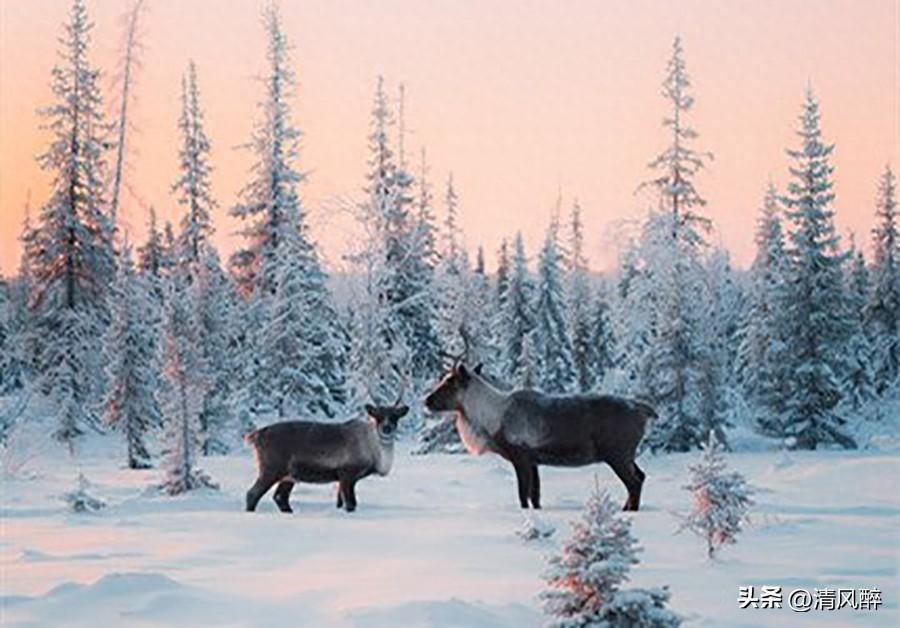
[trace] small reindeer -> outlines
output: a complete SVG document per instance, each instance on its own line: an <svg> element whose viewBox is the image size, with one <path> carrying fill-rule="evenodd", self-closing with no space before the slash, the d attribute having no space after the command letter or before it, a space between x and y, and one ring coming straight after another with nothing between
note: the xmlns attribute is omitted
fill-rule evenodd
<svg viewBox="0 0 900 628"><path fill-rule="evenodd" d="M390 406L365 405L369 420L354 419L337 425L307 421L292 421L273 424L250 433L245 439L255 450L259 476L246 495L246 511L254 511L259 501L271 487L277 483L273 499L281 512L292 513L289 497L295 483L338 483L337 507L353 513L357 505L355 486L358 481L374 473L385 477L390 471L393 463L394 445L398 422L408 411L408 406L396 403Z"/></svg>
<svg viewBox="0 0 900 628"><path fill-rule="evenodd" d="M476 455L487 451L499 454L513 465L517 477L519 502L522 508L540 508L540 490L539 465L577 467L605 461L626 487L628 495L624 510L638 510L645 475L635 462L636 451L648 422L657 416L650 406L634 400L602 395L547 395L531 390L502 391L480 374L480 365L470 371L462 361L464 356L455 356L455 364L425 399L425 405L431 412L453 412L456 416L456 427L467 450ZM467 350L467 336L463 326L460 331Z"/></svg>

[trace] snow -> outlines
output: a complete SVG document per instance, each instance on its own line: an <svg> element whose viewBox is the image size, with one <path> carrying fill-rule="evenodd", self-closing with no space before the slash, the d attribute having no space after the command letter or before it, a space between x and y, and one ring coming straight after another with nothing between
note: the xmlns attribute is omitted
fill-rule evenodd
<svg viewBox="0 0 900 628"><path fill-rule="evenodd" d="M537 544L523 542L516 534L524 518L516 503L513 470L496 456L410 455L411 446L400 443L391 476L361 482L359 510L351 515L334 508L334 487L301 485L293 493L294 515L281 515L268 495L255 513L243 512L244 493L256 476L249 451L201 461L222 489L168 497L151 488L160 482L159 470L138 471L121 468L120 443L114 436L87 436L75 464L68 455L43 455L30 479L4 479L0 496L2 625L362 626L523 627L543 625L536 596L543 587L544 556L565 540L595 482L624 502L625 491L608 468L543 469L545 508L539 519L557 530L553 538ZM726 455L730 466L746 476L757 490L751 524L735 545L724 548L715 563L707 562L701 540L677 533L678 517L690 507L690 495L681 489L696 453L644 457L640 463L648 475L641 512L631 514L633 531L643 548L628 587L671 586L671 608L694 626L752 625L897 626L897 528L900 506L894 478L900 476L896 452L791 452L756 451ZM738 609L737 598L740 585L799 587L875 587L884 591L884 606L876 611L810 611ZM78 467L90 481L92 494L108 503L100 513L71 514L59 496L71 488Z"/></svg>

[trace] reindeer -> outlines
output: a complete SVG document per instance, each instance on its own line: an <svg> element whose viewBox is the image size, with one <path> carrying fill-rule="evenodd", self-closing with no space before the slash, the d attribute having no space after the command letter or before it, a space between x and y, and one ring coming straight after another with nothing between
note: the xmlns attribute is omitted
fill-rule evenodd
<svg viewBox="0 0 900 628"><path fill-rule="evenodd" d="M406 415L409 409L398 400L393 406L364 406L369 420L354 419L338 424L331 424L308 421L290 421L273 424L250 433L245 439L255 450L259 477L246 494L246 511L254 511L259 501L272 486L277 483L273 499L281 512L292 513L289 498L295 483L338 483L336 506L352 513L357 505L355 486L358 481L374 473L383 476L387 476L393 466L394 444L399 419Z"/></svg>
<svg viewBox="0 0 900 628"><path fill-rule="evenodd" d="M467 354L468 342L464 326L460 331L466 348L462 356L455 356L454 365L425 399L425 405L431 412L454 412L457 430L466 449L476 456L488 451L498 454L512 464L516 473L520 507L540 509L540 490L539 465L577 467L605 461L627 488L628 495L623 509L638 511L645 474L635 462L635 454L647 424L656 414L650 406L636 401L612 396L590 395L550 396L531 390L501 391L481 375L481 364L470 370L462 361Z"/></svg>

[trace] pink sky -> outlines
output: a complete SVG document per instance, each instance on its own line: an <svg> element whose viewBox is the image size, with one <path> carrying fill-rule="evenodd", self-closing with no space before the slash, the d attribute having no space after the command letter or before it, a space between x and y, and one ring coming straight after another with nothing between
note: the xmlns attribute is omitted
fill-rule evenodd
<svg viewBox="0 0 900 628"><path fill-rule="evenodd" d="M461 216L470 249L482 243L491 255L503 236L521 228L531 250L538 244L560 186L567 206L576 195L585 209L589 256L596 269L610 268L616 254L615 223L642 215L647 200L633 194L638 183L647 177L646 164L667 141L659 122L666 110L659 88L674 34L682 34L697 101L691 121L701 135L698 145L717 157L697 181L722 240L742 266L752 258L754 220L767 179L782 185L787 176L786 146L795 144L793 132L807 80L821 100L825 138L837 144L834 158L839 228L854 231L868 244L877 176L887 161L897 165L900 152L900 4L897 0L839 1L807 0L580 1L416 0L282 2L300 84L295 117L305 133L301 165L310 175L302 193L317 235L333 268L355 233L348 218L335 211L336 199L359 198L364 179L369 112L376 74L384 73L392 90L400 80L406 84L410 152L427 145L439 196L448 172L453 170L461 199ZM258 19L261 3L254 0L147 0L145 67L138 86L140 102L134 119L140 130L130 185L165 218L176 219L179 211L168 191L176 168L176 125L180 76L190 57L196 61L213 150L214 192L219 200L218 241L226 253L234 249L236 224L224 215L246 178L251 155L233 148L248 139L260 89L252 78L264 68L264 38ZM18 260L18 235L28 190L35 208L46 200L48 181L33 159L48 143L33 109L49 103L49 77L68 0L0 0L0 272L13 273ZM92 59L108 72L114 65L123 1L85 0L95 25ZM123 212L133 238L144 235L145 211L129 200Z"/></svg>

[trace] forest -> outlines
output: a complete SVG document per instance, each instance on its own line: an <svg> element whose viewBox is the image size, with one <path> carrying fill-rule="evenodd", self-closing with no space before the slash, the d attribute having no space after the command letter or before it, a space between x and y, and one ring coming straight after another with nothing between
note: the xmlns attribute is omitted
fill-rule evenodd
<svg viewBox="0 0 900 628"><path fill-rule="evenodd" d="M229 451L240 435L277 417L304 417L331 421L355 414L367 401L386 402L404 390L415 409L406 433L422 441L422 451L453 448L458 442L451 424L425 415L419 401L462 350L462 328L470 341L466 358L504 388L530 387L553 394L599 391L647 400L661 415L645 443L654 451L685 451L700 446L712 429L727 443L727 428L741 423L794 449L866 446L859 438L896 419L900 365L900 276L895 175L890 166L873 175L872 259L835 230L832 151L812 86L799 100L795 145L787 147L791 180L782 191L761 180L755 258L749 270L732 268L728 252L712 244L715 226L705 215L700 175L711 159L689 119L694 100L682 40L675 38L661 88L665 109L658 156L648 156L647 180L634 183L655 198L612 273L594 273L586 262L583 212L601 210L557 199L539 251L526 251L520 232L498 243L496 268L487 268L484 250L468 251L458 222L460 198L453 180L430 181L425 149L413 156L405 149L403 87L395 99L378 76L372 101L365 197L350 206L364 236L342 255L354 272L331 277L310 231L302 197L301 126L292 114L296 62L276 8L267 9L263 22L268 68L253 135L246 143L256 160L230 213L241 220L244 247L223 261L212 239L217 202L210 189L211 158L198 70L191 62L183 74L172 197L182 210L179 224L159 224L151 208L146 241L133 243L117 223L127 169L131 64L139 63L138 2L128 17L119 91L109 97L100 92L101 70L91 64L91 23L83 3L76 1L66 24L51 82L55 101L40 110L54 139L38 160L53 176L52 192L22 226L20 268L2 284L0 388L6 396L46 399L55 410L54 436L72 446L86 430L118 430L128 442L128 465L138 469L151 463L148 434L166 433L166 449L179 458ZM2 434L13 430L24 401L7 403ZM115 98L117 119L105 115L104 97Z"/></svg>
<svg viewBox="0 0 900 628"><path fill-rule="evenodd" d="M18 270L0 281L0 457L5 495L0 513L20 554L11 558L28 593L83 561L117 560L91 585L60 586L41 597L2 597L3 607L54 623L72 607L95 625L120 621L120 603L144 618L193 625L239 620L254 625L531 625L537 614L521 600L535 574L531 546L546 547L559 519L583 500L588 474L550 473L549 518L526 517L517 534L530 550L509 549L506 468L453 455L466 450L450 417L427 411L422 399L462 363L503 392L529 388L550 395L612 395L655 410L639 451L649 475L646 511L626 519L594 476L594 489L560 554L547 560L542 605L562 625L678 625L706 614L734 613L738 606L710 600L709 577L736 587L809 566L818 584L890 583L890 558L878 544L891 542L897 510L884 486L900 436L900 261L896 177L890 164L871 174L873 230L869 234L841 235L837 227L834 152L814 85L798 85L794 142L785 148L785 186L759 180L754 259L748 268L735 267L708 214L702 179L715 162L691 122L695 97L683 38L674 36L669 59L660 59L660 90L659 153L647 156L646 178L633 182L643 217L624 237L614 271L590 267L585 215L604 212L562 194L547 207L543 240L531 251L516 226L489 251L470 247L460 219L466 197L453 178L433 180L425 146L411 147L405 86L373 75L366 176L339 209L353 216L359 234L340 255L341 269L331 267L314 235L303 185L316 172L303 158L296 51L277 3L264 6L258 35L266 41L266 75L255 84L256 119L244 147L254 158L234 205L222 208L209 179L216 165L204 101L202 68L189 61L182 74L170 195L181 219L169 223L135 201L127 162L141 141L131 121L138 69L146 62L140 33L146 0L135 0L123 20L123 43L111 91L93 57L92 23L83 0L72 0L50 76L53 100L38 109L52 140L37 159L53 185L25 211ZM304 502L298 517L316 533L300 535L263 519L237 519L239 495L252 478L244 438L275 422L302 419L332 424L366 417L365 407L403 404L399 470L379 489L374 481L357 526ZM59 557L34 549L51 527L90 547L77 527L106 526L102 553ZM305 602L298 620L293 590L271 603L270 595L310 566L340 603ZM343 577L377 580L358 570L358 553L403 584L374 586L398 607L381 608L343 584ZM95 512L111 503L110 516L76 523L36 504L74 468L79 485L63 497L73 512ZM229 559L255 573L261 590L235 592L203 571L233 549ZM670 542L673 514L703 539L709 564L690 563L683 542ZM239 222L242 246L226 256L217 249L215 217L224 211ZM717 553L744 532L770 544L717 565ZM653 588L622 589L639 551L632 524L650 555L636 580ZM120 216L127 205L146 222L146 237L133 239ZM694 509L686 516L671 482L685 472ZM818 552L848 566L864 557L870 571L831 572ZM190 572L191 589L170 578L169 554ZM409 517L422 539L397 534L399 517ZM866 517L869 544L857 548L858 517ZM192 532L196 556L171 539ZM754 486L728 469L731 462L753 474ZM795 530L812 522L830 524L810 535ZM755 498L762 516L745 531ZM448 570L446 580L428 578L436 565ZM290 513L289 491L275 504ZM822 482L855 490L820 491ZM136 555L134 573L117 571Z"/></svg>

